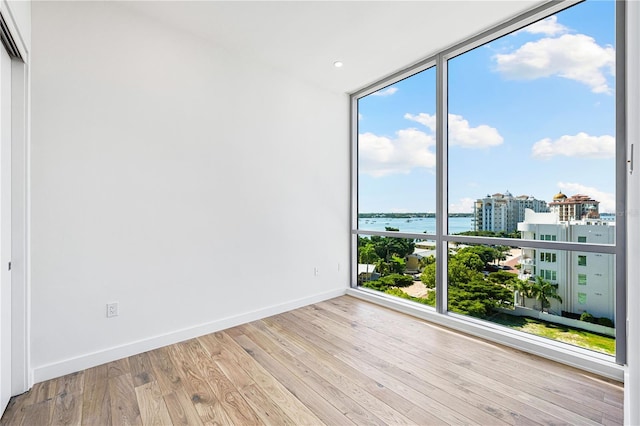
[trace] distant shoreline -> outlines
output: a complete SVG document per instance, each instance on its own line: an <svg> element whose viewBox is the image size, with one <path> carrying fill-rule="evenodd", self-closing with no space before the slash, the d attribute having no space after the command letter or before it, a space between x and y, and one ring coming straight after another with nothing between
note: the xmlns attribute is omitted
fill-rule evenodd
<svg viewBox="0 0 640 426"><path fill-rule="evenodd" d="M393 218L400 219L423 218L435 218L437 213L359 213L357 218ZM474 213L472 212L470 213L450 213L448 217L474 217ZM617 215L614 213L600 213L600 217L614 217Z"/></svg>
<svg viewBox="0 0 640 426"><path fill-rule="evenodd" d="M419 218L432 218L436 217L436 213L359 213L357 218L398 218L402 219ZM475 215L472 213L450 213L448 217L472 217Z"/></svg>

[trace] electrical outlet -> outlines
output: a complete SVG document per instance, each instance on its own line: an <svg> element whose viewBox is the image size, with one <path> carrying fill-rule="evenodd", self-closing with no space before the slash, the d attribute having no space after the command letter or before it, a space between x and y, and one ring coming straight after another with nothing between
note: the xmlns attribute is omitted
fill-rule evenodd
<svg viewBox="0 0 640 426"><path fill-rule="evenodd" d="M314 267L314 276L318 276L319 275L319 271L318 267Z"/></svg>
<svg viewBox="0 0 640 426"><path fill-rule="evenodd" d="M106 305L107 309L106 311L106 315L108 318L118 316L119 314L118 303L116 302L114 303L110 303Z"/></svg>

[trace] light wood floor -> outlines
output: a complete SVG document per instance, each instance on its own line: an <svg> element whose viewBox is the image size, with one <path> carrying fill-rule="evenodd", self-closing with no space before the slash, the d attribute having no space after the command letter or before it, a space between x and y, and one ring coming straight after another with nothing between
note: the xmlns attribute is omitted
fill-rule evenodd
<svg viewBox="0 0 640 426"><path fill-rule="evenodd" d="M619 383L607 380L530 355L454 332L350 297L344 296L273 317L124 359L35 385L31 391L13 399L0 423L4 425L91 424L197 425L204 424L233 425L276 425L431 424L532 425L541 424L610 425L623 423L623 386Z"/></svg>

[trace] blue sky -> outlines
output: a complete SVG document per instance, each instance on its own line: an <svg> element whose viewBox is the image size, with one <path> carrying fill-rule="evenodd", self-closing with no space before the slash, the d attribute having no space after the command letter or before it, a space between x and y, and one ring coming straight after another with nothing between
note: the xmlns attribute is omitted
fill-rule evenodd
<svg viewBox="0 0 640 426"><path fill-rule="evenodd" d="M514 195L530 195L549 202L557 192L589 195L601 202L601 212L613 212L615 207L615 151L614 2L590 0L556 14L528 27L449 60L449 207L451 212L471 212L473 200L493 193L509 191ZM435 212L435 69L431 68L359 100L359 212Z"/></svg>

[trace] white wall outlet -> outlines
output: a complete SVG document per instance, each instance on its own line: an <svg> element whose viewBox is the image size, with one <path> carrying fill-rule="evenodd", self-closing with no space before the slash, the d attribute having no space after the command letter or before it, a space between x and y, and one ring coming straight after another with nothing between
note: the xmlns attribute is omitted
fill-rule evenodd
<svg viewBox="0 0 640 426"><path fill-rule="evenodd" d="M314 276L318 276L319 275L319 271L318 267L314 267Z"/></svg>
<svg viewBox="0 0 640 426"><path fill-rule="evenodd" d="M106 315L108 318L117 316L119 315L119 311L118 304L117 302L113 303L110 303L106 305Z"/></svg>

